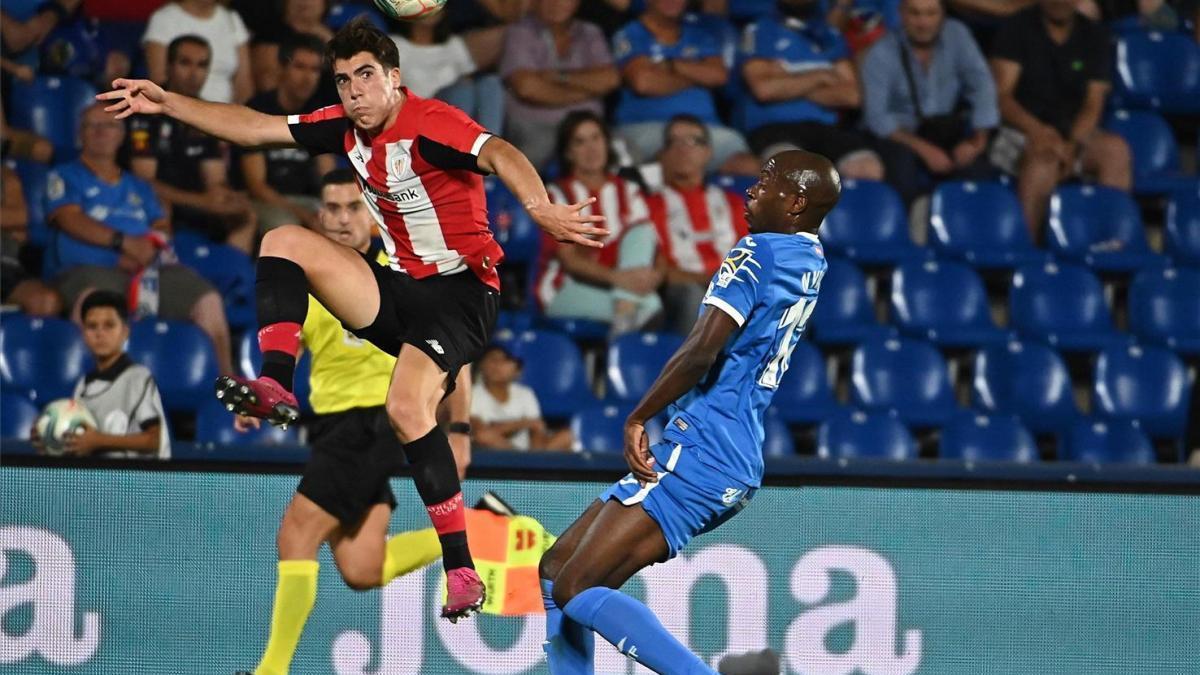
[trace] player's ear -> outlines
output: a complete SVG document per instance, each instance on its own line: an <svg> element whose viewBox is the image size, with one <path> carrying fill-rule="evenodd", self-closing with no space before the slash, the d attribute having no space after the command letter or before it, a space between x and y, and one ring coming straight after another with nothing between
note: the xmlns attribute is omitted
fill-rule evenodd
<svg viewBox="0 0 1200 675"><path fill-rule="evenodd" d="M794 215L798 215L806 211L809 203L807 195L802 192L794 192L792 203L789 212Z"/></svg>
<svg viewBox="0 0 1200 675"><path fill-rule="evenodd" d="M394 89L399 89L402 84L402 74L400 68L396 67L391 69L389 72L389 77L391 81L391 84Z"/></svg>

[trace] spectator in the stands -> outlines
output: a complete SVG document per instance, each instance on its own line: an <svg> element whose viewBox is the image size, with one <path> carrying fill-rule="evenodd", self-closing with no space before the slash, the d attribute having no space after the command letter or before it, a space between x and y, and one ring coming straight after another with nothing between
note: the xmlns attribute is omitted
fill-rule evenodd
<svg viewBox="0 0 1200 675"><path fill-rule="evenodd" d="M832 0L825 15L825 21L840 32L846 40L849 50L857 61L880 39L885 35L900 30L900 4L902 0Z"/></svg>
<svg viewBox="0 0 1200 675"><path fill-rule="evenodd" d="M130 124L131 166L134 173L153 184L159 196L171 209L171 222L176 229L184 228L200 232L217 241L224 241L248 253L254 250L257 234L252 204L245 194L229 189L226 156L217 139L165 115L133 117ZM208 77L211 51L202 37L187 35L173 39L168 50L167 90L189 96L197 96Z"/></svg>
<svg viewBox="0 0 1200 675"><path fill-rule="evenodd" d="M751 147L762 157L769 157L783 150L799 148L824 155L834 162L843 178L882 180L884 173L883 166L867 136L838 126L839 110L857 109L861 102L859 84L844 38L823 20L820 0L779 0L779 15L761 18L747 28L743 39L742 72L749 95L742 98L735 115L748 135Z"/></svg>
<svg viewBox="0 0 1200 675"><path fill-rule="evenodd" d="M265 23L259 31L252 34L250 52L255 89L260 92L273 90L279 86L279 79L285 63L280 54L285 45L296 42L307 36L314 36L324 43L333 37L333 31L323 22L327 7L326 0L285 0L282 4L282 16L273 16L271 21ZM322 72L330 70L322 67ZM336 89L333 93L336 100Z"/></svg>
<svg viewBox="0 0 1200 675"><path fill-rule="evenodd" d="M54 146L49 140L28 130L14 128L7 123L7 115L0 109L0 155L6 158L18 158L29 159L38 163L47 164L53 160Z"/></svg>
<svg viewBox="0 0 1200 675"><path fill-rule="evenodd" d="M647 0L645 11L639 19L626 25L614 36L614 54L624 82L615 114L618 130L639 162L652 162L661 148L664 126L671 117L680 113L694 114L706 123L713 141L714 157L710 168L732 173L757 174L759 162L747 152L746 142L739 132L720 123L712 89L724 86L730 76L722 56L720 38L699 25L684 21L686 0Z"/></svg>
<svg viewBox="0 0 1200 675"><path fill-rule="evenodd" d="M169 46L180 36L190 35L203 37L210 49L210 75L198 94L201 99L218 102L246 102L254 92L249 47L250 36L240 16L215 0L176 0L165 5L152 15L143 38L146 63L150 79L161 84L170 79Z"/></svg>
<svg viewBox="0 0 1200 675"><path fill-rule="evenodd" d="M610 132L600 117L589 111L577 111L569 114L557 131L557 155L564 176L547 187L551 199L558 203L577 204L594 197L597 201L581 210L583 214L601 214L610 233L600 249L557 244L553 239L544 236L536 294L543 310L551 317L587 319L609 324L611 334L617 335L641 328L661 313L661 301L656 292L663 279L663 272L655 267L657 236L649 217L643 194L637 185L612 173L614 161Z"/></svg>
<svg viewBox="0 0 1200 675"><path fill-rule="evenodd" d="M264 232L286 223L296 223L315 228L320 201L317 196L321 177L334 168L334 156L329 154L315 156L303 147L287 146L248 148L240 154L240 165L248 193L254 201L260 227ZM324 43L316 36L301 35L288 39L276 52L281 66L277 89L259 94L247 104L250 108L272 115L286 115L306 113L318 107L311 100L315 93L324 67Z"/></svg>
<svg viewBox="0 0 1200 675"><path fill-rule="evenodd" d="M170 224L150 184L119 168L116 155L124 137L124 125L104 111L104 103L96 103L84 112L81 124L81 154L77 160L57 166L48 176L46 210L48 223L58 231L48 251L46 277L52 278L73 318L78 321L80 302L95 288L126 293L135 276L155 264L159 275L158 315L166 319L191 320L212 339L221 373L232 373L230 335L221 297L207 281L185 266L161 261Z"/></svg>
<svg viewBox="0 0 1200 675"><path fill-rule="evenodd" d="M62 300L57 292L28 272L21 260L24 247L28 239L28 212L19 176L8 166L0 164L0 267L0 303L19 306L25 313L34 316L54 316L62 312Z"/></svg>
<svg viewBox="0 0 1200 675"><path fill-rule="evenodd" d="M83 340L96 366L76 383L73 397L91 413L98 426L85 428L81 433L66 440L65 454L76 456L99 456L107 458L138 458L166 460L170 458L170 442L165 413L154 377L148 368L133 361L123 350L131 332L126 299L120 292L95 290L84 299L81 312ZM30 438L36 447L41 446L35 428Z"/></svg>
<svg viewBox="0 0 1200 675"><path fill-rule="evenodd" d="M678 115L667 124L661 158L664 186L661 191L647 196L647 204L661 243L660 256L665 267L664 316L667 329L686 336L695 321L707 286L728 251L747 231L744 209L745 196L705 183L705 167L712 152L707 129L699 119L690 115Z"/></svg>
<svg viewBox="0 0 1200 675"><path fill-rule="evenodd" d="M480 359L478 381L473 387L470 412L473 444L495 450L537 450L566 451L572 449L573 439L570 429L550 431L543 419L537 396L531 388L518 382L522 366L521 361L502 346L495 343L486 349Z"/></svg>
<svg viewBox="0 0 1200 675"><path fill-rule="evenodd" d="M1072 0L1039 0L1039 4L1012 17L998 30L991 63L998 92L1003 125L992 146L991 157L1003 170L1018 175L1018 194L1030 230L1037 242L1046 214L1049 197L1059 182L1084 174L1093 176L1103 185L1129 191L1132 182L1130 150L1121 137L1098 127L1109 90L1111 66L1109 32L1102 26L1078 13Z"/></svg>
<svg viewBox="0 0 1200 675"><path fill-rule="evenodd" d="M878 146L886 167L887 178L908 202L931 186L931 178L983 179L992 173L985 151L990 132L1000 123L995 88L987 62L964 24L945 15L941 0L901 0L902 32L887 34L869 50L862 64L864 124L879 140Z"/></svg>
<svg viewBox="0 0 1200 675"><path fill-rule="evenodd" d="M532 11L528 16L508 29L499 71L507 83L506 138L520 149L538 167L544 166L554 152L554 137L546 130L556 128L571 110L589 110L597 114L603 114L603 99L620 85L620 77L614 65L607 41L598 26L574 18L581 0L534 0Z"/></svg>
<svg viewBox="0 0 1200 675"><path fill-rule="evenodd" d="M0 8L0 100L6 113L11 108L11 88L14 81L30 82L35 78L40 47L48 36L59 26L67 23L80 4L78 0L53 0L39 3L4 3Z"/></svg>
<svg viewBox="0 0 1200 675"><path fill-rule="evenodd" d="M502 130L504 115L504 87L498 75L476 73L489 64L479 63L463 36L452 34L450 24L444 12L438 12L412 22L401 22L398 26L399 32L391 35L398 49L403 82L416 96L440 99L460 108L486 128L498 133Z"/></svg>

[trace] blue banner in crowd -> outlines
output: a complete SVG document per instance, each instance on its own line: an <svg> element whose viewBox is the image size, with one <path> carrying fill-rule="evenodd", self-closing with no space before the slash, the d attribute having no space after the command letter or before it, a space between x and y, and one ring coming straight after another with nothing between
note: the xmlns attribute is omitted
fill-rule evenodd
<svg viewBox="0 0 1200 675"><path fill-rule="evenodd" d="M713 665L724 655L770 647L781 654L785 672L810 674L1109 673L1175 674L1200 671L1200 536L1200 497L1121 494L828 487L768 488L739 516L714 533L696 539L680 558L640 573L625 590L648 603L670 629ZM5 673L225 674L253 668L266 637L275 582L275 528L298 480L293 475L0 467L0 668ZM383 591L356 593L345 589L326 551L322 554L318 599L292 668L293 674L544 673L542 615L521 618L482 616L454 625L436 618L442 590L438 565L396 581ZM560 533L604 486L599 483L468 480L469 500L489 489ZM400 505L392 530L424 528L426 519L409 481L394 481ZM597 673L635 673L633 664L608 647L597 650Z"/></svg>

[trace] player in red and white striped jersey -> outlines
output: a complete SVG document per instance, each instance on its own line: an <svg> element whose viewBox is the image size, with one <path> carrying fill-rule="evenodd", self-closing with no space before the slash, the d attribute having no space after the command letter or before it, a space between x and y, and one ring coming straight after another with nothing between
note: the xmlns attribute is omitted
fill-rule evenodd
<svg viewBox="0 0 1200 675"><path fill-rule="evenodd" d="M646 197L650 215L658 231L666 267L665 309L667 326L681 334L687 334L695 321L708 283L720 265L727 251L748 231L743 197L714 185L705 185L705 168L712 154L707 128L700 120L689 115L678 115L665 126L663 150L660 155L665 186L661 191Z"/></svg>
<svg viewBox="0 0 1200 675"><path fill-rule="evenodd" d="M499 283L495 268L503 256L487 226L482 174L495 173L521 201L535 222L554 240L600 247L603 217L580 214L589 204L552 204L535 169L520 152L447 104L414 96L401 86L398 52L390 37L359 19L339 30L327 47L341 104L298 117L270 116L242 106L206 102L167 92L148 80L115 80L113 91L98 95L120 119L135 114L164 114L238 145L300 144L321 152L344 152L353 164L390 256L390 269L370 264L356 251L299 226L285 226L268 232L262 240L256 286L263 367L258 380L218 379L217 393L232 411L287 425L298 417L298 407L290 386L310 292L354 333L398 357L387 399L388 415L403 444L418 491L439 534L448 581L448 598L442 613L453 621L480 608L485 588L475 572L466 541L462 498L449 438L436 424L437 405L446 396L456 444L469 444L469 364L487 344L497 311Z"/></svg>
<svg viewBox="0 0 1200 675"><path fill-rule="evenodd" d="M637 328L661 312L661 302L655 291L662 280L662 272L655 267L657 240L640 186L609 172L612 154L609 133L601 119L590 111L576 111L567 116L560 127L558 143L559 161L565 175L547 188L553 202L567 204L595 200L584 212L603 215L610 233L599 250L559 245L547 239L543 244L535 290L538 301L547 315L565 318L582 318L611 324L611 333L617 334Z"/></svg>

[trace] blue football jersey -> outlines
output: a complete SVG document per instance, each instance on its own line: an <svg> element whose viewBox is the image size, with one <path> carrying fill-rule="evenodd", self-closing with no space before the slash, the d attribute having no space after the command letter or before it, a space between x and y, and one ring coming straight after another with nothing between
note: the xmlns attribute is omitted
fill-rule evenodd
<svg viewBox="0 0 1200 675"><path fill-rule="evenodd" d="M807 233L791 235L768 233L745 236L731 250L709 284L702 311L724 311L740 326L703 380L670 408L671 418L665 433L665 439L695 448L701 461L750 487L759 487L763 471L762 446L764 435L763 417L788 367L790 355L803 332L816 303L821 281L828 266L818 237Z"/></svg>

